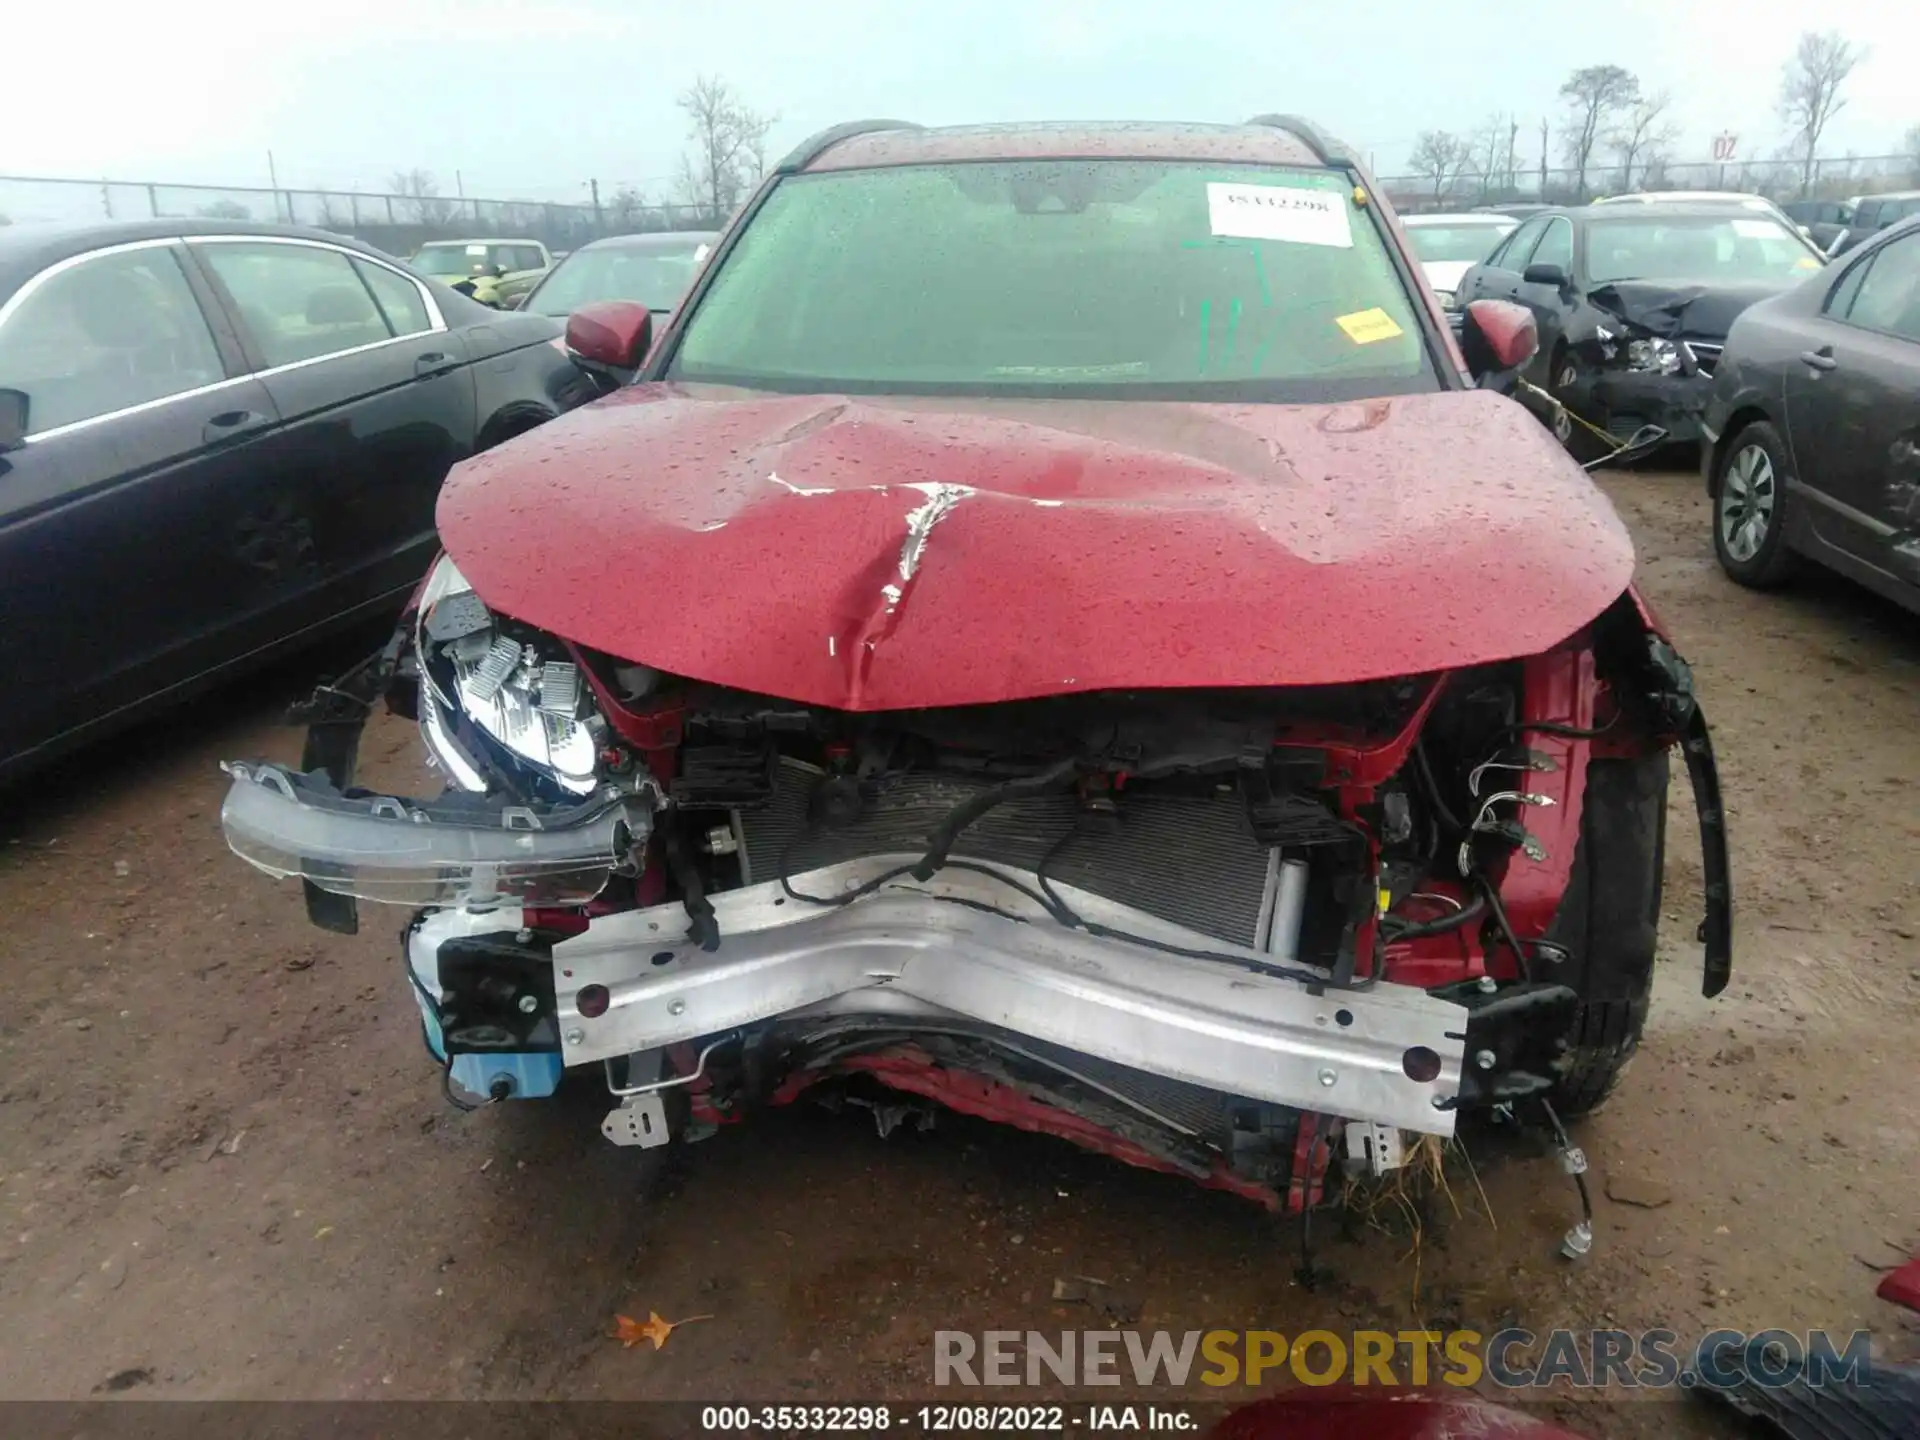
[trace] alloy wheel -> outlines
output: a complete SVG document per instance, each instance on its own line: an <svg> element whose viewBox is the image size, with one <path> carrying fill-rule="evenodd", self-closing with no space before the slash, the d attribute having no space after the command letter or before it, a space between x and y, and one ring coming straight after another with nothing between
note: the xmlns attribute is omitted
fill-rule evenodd
<svg viewBox="0 0 1920 1440"><path fill-rule="evenodd" d="M1736 453L1723 476L1718 508L1721 537L1729 557L1744 564L1755 559L1768 537L1777 503L1776 471L1766 450L1758 444L1747 444Z"/></svg>
<svg viewBox="0 0 1920 1440"><path fill-rule="evenodd" d="M1574 425L1566 405L1566 393L1575 384L1577 373L1572 363L1567 360L1551 376L1554 395L1561 403L1553 415L1552 430L1556 439L1566 446L1570 443L1573 435Z"/></svg>

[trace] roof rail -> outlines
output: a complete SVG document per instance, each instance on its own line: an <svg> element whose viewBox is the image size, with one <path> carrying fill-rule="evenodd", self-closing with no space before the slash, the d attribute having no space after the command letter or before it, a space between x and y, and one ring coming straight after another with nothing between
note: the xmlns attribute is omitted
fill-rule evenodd
<svg viewBox="0 0 1920 1440"><path fill-rule="evenodd" d="M1357 164L1357 158L1348 146L1328 135L1310 121L1300 116L1270 113L1254 116L1247 121L1247 125L1264 126L1289 132L1302 142L1324 164Z"/></svg>
<svg viewBox="0 0 1920 1440"><path fill-rule="evenodd" d="M816 133L789 152L774 168L777 173L790 174L803 170L827 150L842 141L859 135L894 130L916 130L924 128L912 122L884 119L869 119L838 124Z"/></svg>

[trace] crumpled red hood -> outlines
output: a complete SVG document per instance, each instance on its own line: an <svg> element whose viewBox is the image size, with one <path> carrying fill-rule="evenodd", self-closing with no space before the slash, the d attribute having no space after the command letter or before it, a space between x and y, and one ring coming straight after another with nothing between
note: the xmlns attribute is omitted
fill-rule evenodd
<svg viewBox="0 0 1920 1440"><path fill-rule="evenodd" d="M1484 392L1448 393L1319 406L852 398L651 385L623 391L461 465L443 489L437 518L445 547L491 607L592 648L703 681L848 711L962 705L1095 689L1348 683L1509 658L1544 650L1581 628L1627 587L1634 562L1629 538L1608 503L1522 407Z"/></svg>

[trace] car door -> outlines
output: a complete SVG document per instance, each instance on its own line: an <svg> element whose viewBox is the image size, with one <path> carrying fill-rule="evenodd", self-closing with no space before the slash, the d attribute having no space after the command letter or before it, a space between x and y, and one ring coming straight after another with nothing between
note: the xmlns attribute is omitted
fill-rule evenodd
<svg viewBox="0 0 1920 1440"><path fill-rule="evenodd" d="M1548 217L1536 217L1521 225L1483 262L1468 272L1457 295L1457 301L1462 307L1474 300L1487 299L1511 300L1516 298L1527 257L1544 232Z"/></svg>
<svg viewBox="0 0 1920 1440"><path fill-rule="evenodd" d="M28 402L25 440L0 456L0 671L10 679L0 703L0 771L24 752L79 730L218 666L247 648L246 627L264 600L255 575L235 550L227 515L279 483L260 462L277 422L267 387L250 377L238 338L176 239L157 239L109 247L58 261L30 279L0 308L0 387L22 391Z"/></svg>
<svg viewBox="0 0 1920 1440"><path fill-rule="evenodd" d="M1575 269L1574 234L1571 222L1564 216L1547 217L1539 239L1520 267L1522 273L1514 291L1514 299L1528 308L1535 316L1539 342L1534 358L1528 368L1529 377L1542 386L1549 383L1548 371L1557 342L1564 335L1570 307L1571 284ZM1541 264L1555 264L1568 279L1568 287L1529 282L1523 277L1526 267Z"/></svg>
<svg viewBox="0 0 1920 1440"><path fill-rule="evenodd" d="M1920 230L1910 230L1862 255L1833 288L1808 348L1789 372L1787 404L1801 492L1811 503L1806 518L1818 538L1909 584L1920 584Z"/></svg>
<svg viewBox="0 0 1920 1440"><path fill-rule="evenodd" d="M298 547L277 549L266 539L266 562L280 567L289 581L336 611L388 604L415 583L435 550L434 513L439 487L452 465L472 451L476 426L474 384L465 335L448 327L429 290L410 275L360 252L317 242L252 237L203 237L189 244L229 306L284 424L274 439L274 462L286 477L273 514L262 519L267 532L299 535Z"/></svg>

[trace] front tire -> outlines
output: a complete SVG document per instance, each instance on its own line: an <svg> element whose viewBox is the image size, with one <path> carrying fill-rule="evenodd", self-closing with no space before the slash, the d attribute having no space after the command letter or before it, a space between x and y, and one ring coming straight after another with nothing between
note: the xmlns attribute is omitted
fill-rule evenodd
<svg viewBox="0 0 1920 1440"><path fill-rule="evenodd" d="M1770 588L1784 582L1794 570L1795 556L1786 544L1789 470L1784 440L1769 422L1755 422L1740 430L1726 447L1714 492L1714 547L1721 568L1735 583L1754 588Z"/></svg>
<svg viewBox="0 0 1920 1440"><path fill-rule="evenodd" d="M1535 966L1536 978L1567 984L1579 997L1550 1098L1559 1114L1569 1118L1595 1111L1613 1091L1636 1052L1648 1013L1662 892L1669 757L1665 750L1649 756L1589 762L1581 830L1568 887L1548 937L1568 953L1560 966Z"/></svg>
<svg viewBox="0 0 1920 1440"><path fill-rule="evenodd" d="M1559 409L1546 420L1555 437L1572 456L1584 465L1606 454L1608 448L1602 445L1597 437L1574 417L1568 396L1579 377L1579 372L1569 352L1563 347L1556 350L1551 360L1548 375L1550 392L1559 403Z"/></svg>

